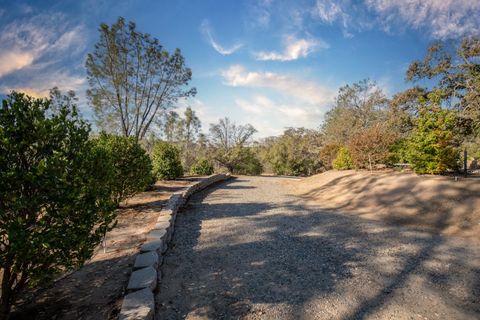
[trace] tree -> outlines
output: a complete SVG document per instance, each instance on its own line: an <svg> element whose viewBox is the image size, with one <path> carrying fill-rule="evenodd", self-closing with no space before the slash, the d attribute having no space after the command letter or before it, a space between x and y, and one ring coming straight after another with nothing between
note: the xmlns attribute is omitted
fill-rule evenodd
<svg viewBox="0 0 480 320"><path fill-rule="evenodd" d="M247 175L259 175L263 172L263 168L261 163L259 159L258 159L256 155L250 147L240 148L235 149L235 154L237 159L240 159L236 163L233 168L232 173L236 174Z"/></svg>
<svg viewBox="0 0 480 320"><path fill-rule="evenodd" d="M459 155L458 142L455 135L456 111L441 108L440 104L442 92L438 90L429 94L429 98L424 104L416 121L416 126L408 143L408 152L407 156L411 165L415 172L423 174L426 173L434 174L443 173L449 170L457 170L459 163Z"/></svg>
<svg viewBox="0 0 480 320"><path fill-rule="evenodd" d="M117 132L125 136L133 136L137 140L142 139L148 131L153 121L159 116L161 112L171 107L178 99L193 96L196 92L195 88L186 89L193 73L185 65L185 60L178 48L172 55L162 48L158 40L145 33L136 31L136 25L132 22L126 24L124 19L120 17L111 27L105 24L100 25L100 39L95 46L95 52L88 54L86 62L87 76L90 87L87 93L95 114L99 127L107 131Z"/></svg>
<svg viewBox="0 0 480 320"><path fill-rule="evenodd" d="M226 168L229 172L233 173L235 166L239 164L242 160L242 150L247 144L249 140L256 131L256 130L251 124L243 125L237 125L229 120L228 118L218 120L220 121L216 124L210 124L210 146L212 150L212 155L213 159Z"/></svg>
<svg viewBox="0 0 480 320"><path fill-rule="evenodd" d="M194 144L196 141L199 131L201 127L201 123L195 112L190 108L192 107L187 107L184 113L184 118L180 120L179 126L180 128L180 139L182 159L183 166L188 170L189 170L195 159L195 155Z"/></svg>
<svg viewBox="0 0 480 320"><path fill-rule="evenodd" d="M214 170L214 169L213 165L211 161L205 158L200 158L191 166L191 170L190 172L195 175L209 175L213 174Z"/></svg>
<svg viewBox="0 0 480 320"><path fill-rule="evenodd" d="M274 173L280 175L285 175L306 176L314 174L318 172L322 169L322 164L319 155L322 140L319 132L303 128L289 128L279 137L274 142L268 152L268 158Z"/></svg>
<svg viewBox="0 0 480 320"><path fill-rule="evenodd" d="M177 112L173 111L171 111L165 114L165 120L163 124L163 133L166 141L170 143L173 143L178 141L180 118L180 117Z"/></svg>
<svg viewBox="0 0 480 320"><path fill-rule="evenodd" d="M354 84L345 86L340 89L333 108L327 112L324 122L322 126L322 131L328 143L343 144L347 144L354 133L360 130L373 126L386 120L386 112L388 104L388 100L382 91L373 81L366 79Z"/></svg>
<svg viewBox="0 0 480 320"><path fill-rule="evenodd" d="M319 158L321 162L323 167L327 170L329 170L333 169L333 162L336 157L341 146L333 143L329 143L331 144L326 144L321 147L319 153Z"/></svg>
<svg viewBox="0 0 480 320"><path fill-rule="evenodd" d="M144 191L147 186L151 183L152 179L151 173L152 169L151 160L139 143L132 137L127 137L111 135L102 132L99 137L93 140L95 147L99 148L107 153L113 169L109 184L115 203L118 204L123 201L139 192Z"/></svg>
<svg viewBox="0 0 480 320"><path fill-rule="evenodd" d="M183 168L181 164L180 157L178 149L174 146L168 143L163 141L158 141L154 146L152 152L153 173L156 178L162 180L171 180L183 176Z"/></svg>
<svg viewBox="0 0 480 320"><path fill-rule="evenodd" d="M348 170L353 168L353 164L350 152L347 147L341 147L338 152L336 157L333 161L332 165L335 170Z"/></svg>
<svg viewBox="0 0 480 320"><path fill-rule="evenodd" d="M53 103L50 99L35 99L21 93L13 92L2 103L0 110L0 274L1 281L0 302L0 319L6 319L12 303L20 291L28 285L35 286L51 279L56 273L80 266L92 255L94 247L99 243L105 231L112 227L115 216L115 208L108 185L104 183L111 173L111 168L108 164L108 156L101 150L94 148L89 140L89 125L79 118L76 107L68 96Z"/></svg>
<svg viewBox="0 0 480 320"><path fill-rule="evenodd" d="M424 79L430 79L438 81L432 91L439 89L443 92L444 98L450 106L460 111L459 117L470 119L477 134L480 132L480 37L468 37L463 39L456 50L451 46L447 46L441 42L435 42L430 46L424 59L415 61L410 65L407 74L407 80L412 81L418 81ZM470 121L465 121L462 123L468 125Z"/></svg>
<svg viewBox="0 0 480 320"><path fill-rule="evenodd" d="M391 145L395 142L395 134L390 131L384 126L380 125L377 125L363 130L353 135L348 148L351 155L353 165L357 168L369 168L371 171L376 164L387 164L389 158Z"/></svg>

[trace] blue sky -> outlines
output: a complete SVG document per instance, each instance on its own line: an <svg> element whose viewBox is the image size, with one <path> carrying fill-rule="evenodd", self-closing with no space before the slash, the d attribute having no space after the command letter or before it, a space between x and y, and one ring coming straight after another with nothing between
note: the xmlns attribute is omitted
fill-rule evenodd
<svg viewBox="0 0 480 320"><path fill-rule="evenodd" d="M285 127L299 127L318 128L326 111L331 108L336 92L340 86L367 78L374 80L389 96L411 85L405 82L405 72L410 62L423 57L429 44L435 40L456 41L464 35L480 35L480 1L464 0L411 0L407 1L377 0L354 1L306 0L291 1L269 0L248 1L222 0L184 0L156 1L152 0L22 1L0 1L0 95L16 89L40 96L45 95L52 86L65 90L75 90L80 98L83 115L90 119L91 113L84 96L87 88L84 66L85 57L98 39L98 27L101 22L113 23L119 15L136 22L138 30L149 33L158 39L170 51L180 48L193 72L192 84L198 91L196 98L178 102L179 112L188 105L196 111L203 123L203 131L208 131L208 125L222 117L227 116L239 123L252 123L258 131L257 138L281 133Z"/></svg>

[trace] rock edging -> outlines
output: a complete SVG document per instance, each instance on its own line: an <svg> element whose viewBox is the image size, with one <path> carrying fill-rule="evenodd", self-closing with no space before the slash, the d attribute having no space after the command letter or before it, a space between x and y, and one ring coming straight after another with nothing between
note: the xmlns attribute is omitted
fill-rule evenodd
<svg viewBox="0 0 480 320"><path fill-rule="evenodd" d="M163 261L163 255L168 248L168 244L172 237L174 230L174 224L178 210L183 206L191 195L215 183L229 179L231 175L225 174L215 174L208 177L197 182L183 190L173 194L159 213L154 227L147 235L146 240L140 248L139 253L136 258L133 270L130 276L127 288L127 293L124 298L119 316L119 320L149 320L154 318L155 310L154 292L161 277L159 268Z"/></svg>

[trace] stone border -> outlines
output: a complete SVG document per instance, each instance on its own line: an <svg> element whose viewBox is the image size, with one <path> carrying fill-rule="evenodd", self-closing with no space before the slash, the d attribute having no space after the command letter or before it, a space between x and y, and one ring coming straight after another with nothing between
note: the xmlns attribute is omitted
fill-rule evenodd
<svg viewBox="0 0 480 320"><path fill-rule="evenodd" d="M146 240L140 248L140 251L136 258L132 273L131 273L119 316L119 320L149 320L154 318L155 312L154 290L156 289L161 277L159 269L163 261L163 255L168 248L168 244L172 237L174 230L174 225L177 213L182 206L186 203L191 195L215 183L226 180L230 178L230 174L216 174L207 177L197 182L183 190L173 194L159 213L155 226L147 235Z"/></svg>

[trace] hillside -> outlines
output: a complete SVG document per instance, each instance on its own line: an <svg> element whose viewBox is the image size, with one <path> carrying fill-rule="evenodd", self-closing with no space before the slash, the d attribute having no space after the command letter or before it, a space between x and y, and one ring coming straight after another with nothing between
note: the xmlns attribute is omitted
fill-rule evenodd
<svg viewBox="0 0 480 320"><path fill-rule="evenodd" d="M336 210L348 214L355 214L367 219L383 220L394 224L407 225L445 234L466 237L476 240L480 240L480 180L468 179L460 179L456 181L451 177L429 176L420 176L408 173L386 172L330 171L297 181L288 182L293 193L302 197L311 204L318 205L321 209Z"/></svg>

